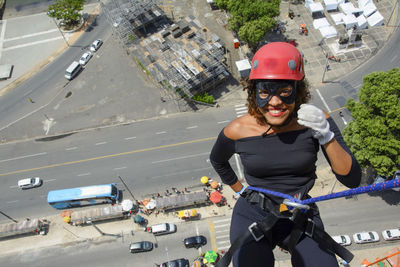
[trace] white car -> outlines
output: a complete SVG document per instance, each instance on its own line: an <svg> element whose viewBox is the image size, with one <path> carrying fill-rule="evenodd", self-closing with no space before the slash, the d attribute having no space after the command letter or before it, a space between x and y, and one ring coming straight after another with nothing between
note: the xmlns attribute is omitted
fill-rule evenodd
<svg viewBox="0 0 400 267"><path fill-rule="evenodd" d="M351 240L349 236L347 235L335 235L337 236L332 236L333 239L339 244L343 246L346 246L351 245Z"/></svg>
<svg viewBox="0 0 400 267"><path fill-rule="evenodd" d="M382 235L384 239L388 241L391 240L396 240L400 239L400 229L398 228L396 229L390 229L382 231Z"/></svg>
<svg viewBox="0 0 400 267"><path fill-rule="evenodd" d="M98 39L94 41L90 46L90 51L94 52L97 51L102 44L104 42L100 39Z"/></svg>
<svg viewBox="0 0 400 267"><path fill-rule="evenodd" d="M88 61L89 61L92 56L92 53L89 51L88 51L84 53L81 57L79 61L79 62L82 66L86 65Z"/></svg>
<svg viewBox="0 0 400 267"><path fill-rule="evenodd" d="M369 231L367 232L363 232L355 233L353 236L354 241L359 244L364 243L378 242L379 241L379 237L377 233L378 232L373 231Z"/></svg>
<svg viewBox="0 0 400 267"><path fill-rule="evenodd" d="M18 181L18 187L21 189L27 189L37 187L41 185L42 184L42 180L38 177L32 177L34 178L29 178L23 179Z"/></svg>

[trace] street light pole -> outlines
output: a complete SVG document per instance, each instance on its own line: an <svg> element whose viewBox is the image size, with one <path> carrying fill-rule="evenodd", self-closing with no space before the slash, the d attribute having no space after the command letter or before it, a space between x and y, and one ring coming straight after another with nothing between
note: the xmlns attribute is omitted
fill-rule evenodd
<svg viewBox="0 0 400 267"><path fill-rule="evenodd" d="M18 223L18 221L12 218L6 214L1 211L0 212L0 213L9 219L16 223Z"/></svg>
<svg viewBox="0 0 400 267"><path fill-rule="evenodd" d="M57 23L54 17L53 16L53 20L56 25L57 28L61 34L64 40L68 47L69 47L69 44L60 28Z"/></svg>
<svg viewBox="0 0 400 267"><path fill-rule="evenodd" d="M135 207L136 206L138 205L138 201L136 199L133 194L127 186L121 177L122 176L118 176L121 181L132 197L135 203Z"/></svg>

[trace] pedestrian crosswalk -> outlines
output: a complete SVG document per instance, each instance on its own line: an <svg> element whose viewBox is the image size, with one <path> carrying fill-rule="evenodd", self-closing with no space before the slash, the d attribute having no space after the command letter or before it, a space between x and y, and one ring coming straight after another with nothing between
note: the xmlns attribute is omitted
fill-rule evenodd
<svg viewBox="0 0 400 267"><path fill-rule="evenodd" d="M248 109L246 105L244 104L238 104L240 105L235 105L235 110L237 117L240 117L244 115L248 112Z"/></svg>
<svg viewBox="0 0 400 267"><path fill-rule="evenodd" d="M215 238L217 247L219 251L223 250L225 251L229 249L230 245L229 233L230 225L231 218L224 218L226 219L214 220L214 222Z"/></svg>

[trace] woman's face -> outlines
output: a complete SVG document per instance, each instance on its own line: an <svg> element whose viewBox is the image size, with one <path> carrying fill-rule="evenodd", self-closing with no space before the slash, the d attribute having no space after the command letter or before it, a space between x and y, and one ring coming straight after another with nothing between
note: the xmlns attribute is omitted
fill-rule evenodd
<svg viewBox="0 0 400 267"><path fill-rule="evenodd" d="M295 89L293 83L283 82L276 83L260 82L256 87L256 95L258 107L259 111L263 114L269 125L276 126L282 125L287 119L294 110L295 108Z"/></svg>

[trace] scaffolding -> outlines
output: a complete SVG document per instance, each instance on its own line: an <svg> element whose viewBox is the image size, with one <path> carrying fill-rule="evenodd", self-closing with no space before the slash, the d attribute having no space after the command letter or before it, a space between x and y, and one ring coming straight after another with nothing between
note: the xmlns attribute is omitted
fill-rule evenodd
<svg viewBox="0 0 400 267"><path fill-rule="evenodd" d="M125 47L131 51L141 66L147 70L158 83L185 98L191 98L197 94L209 91L229 76L224 64L225 60L225 48L220 38L201 25L199 21L192 16L187 17L182 20L175 22L169 21L163 11L151 0L111 0L105 7L105 13L116 35Z"/></svg>

